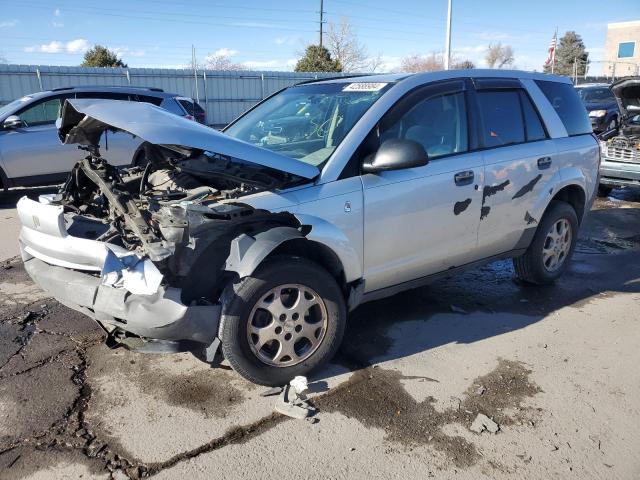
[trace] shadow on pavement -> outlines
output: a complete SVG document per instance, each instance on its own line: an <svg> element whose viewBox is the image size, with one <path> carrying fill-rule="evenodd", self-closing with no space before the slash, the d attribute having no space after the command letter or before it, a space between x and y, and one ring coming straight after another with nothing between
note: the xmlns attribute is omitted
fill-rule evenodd
<svg viewBox="0 0 640 480"><path fill-rule="evenodd" d="M553 312L567 306L579 307L596 297L619 292L640 293L640 208L605 208L592 211L584 222L570 269L552 286L532 286L517 280L510 260L496 262L420 288L398 294L392 297L362 305L351 314L342 346L337 361L352 369L363 368L376 361L402 358L450 343L471 343L525 327L541 320ZM413 322L409 329L405 322Z"/></svg>

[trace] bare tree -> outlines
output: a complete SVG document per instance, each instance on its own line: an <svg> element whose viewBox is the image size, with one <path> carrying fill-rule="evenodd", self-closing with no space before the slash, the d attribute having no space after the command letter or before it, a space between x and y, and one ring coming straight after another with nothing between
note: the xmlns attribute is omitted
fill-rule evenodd
<svg viewBox="0 0 640 480"><path fill-rule="evenodd" d="M489 68L496 68L500 69L506 67L512 67L515 62L513 48L509 45L503 45L499 42L495 44L490 44L487 48L485 56L485 60Z"/></svg>
<svg viewBox="0 0 640 480"><path fill-rule="evenodd" d="M423 55L413 54L403 58L401 61L400 71L405 72L412 73L433 71L442 70L444 69L443 55L440 53L433 52L428 55L424 56Z"/></svg>
<svg viewBox="0 0 640 480"><path fill-rule="evenodd" d="M452 64L452 69L472 69L476 68L475 64L470 60L468 59L464 59L466 60L457 61L453 61Z"/></svg>
<svg viewBox="0 0 640 480"><path fill-rule="evenodd" d="M218 55L215 54L206 56L204 68L209 70L228 71L236 71L247 70L247 68L242 64L231 61L229 57L225 55Z"/></svg>
<svg viewBox="0 0 640 480"><path fill-rule="evenodd" d="M359 41L355 32L349 22L347 18L343 17L338 24L331 22L329 23L325 38L325 44L330 53L332 58L338 61L342 67L344 72L373 72L382 65L381 55L371 58L364 44Z"/></svg>

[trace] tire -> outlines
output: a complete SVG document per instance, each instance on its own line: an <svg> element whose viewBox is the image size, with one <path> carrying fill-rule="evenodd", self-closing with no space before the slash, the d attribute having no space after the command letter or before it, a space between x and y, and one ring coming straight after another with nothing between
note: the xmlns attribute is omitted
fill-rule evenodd
<svg viewBox="0 0 640 480"><path fill-rule="evenodd" d="M559 201L553 201L545 213L537 229L531 244L523 256L512 259L517 276L522 280L529 283L540 285L551 284L564 273L570 262L577 241L578 223L576 212L570 204ZM562 245L564 251L554 268L549 268L554 266L549 257L545 257L544 252L545 248L555 244L553 242L547 243L547 237L552 234L551 229L560 223L570 230L570 239L567 241L565 236L561 236L565 241L558 241L556 245ZM553 249L548 247L547 252ZM558 229L553 233L558 234Z"/></svg>
<svg viewBox="0 0 640 480"><path fill-rule="evenodd" d="M222 310L219 331L223 355L240 375L254 383L269 386L279 386L288 383L294 376L307 374L325 365L335 354L343 338L347 315L344 297L336 281L325 269L307 259L285 256L276 256L264 263L250 276L242 278L228 285L221 295ZM302 294L307 303L317 302L307 310L298 305ZM258 331L265 332L263 339L273 338L262 347ZM283 348L289 348L293 355L281 354ZM296 314L295 309L308 314ZM297 297L293 292L299 287ZM280 304L276 300L276 296L281 299Z"/></svg>
<svg viewBox="0 0 640 480"><path fill-rule="evenodd" d="M612 189L612 187L605 185L599 184L597 193L598 197L606 197L611 193Z"/></svg>

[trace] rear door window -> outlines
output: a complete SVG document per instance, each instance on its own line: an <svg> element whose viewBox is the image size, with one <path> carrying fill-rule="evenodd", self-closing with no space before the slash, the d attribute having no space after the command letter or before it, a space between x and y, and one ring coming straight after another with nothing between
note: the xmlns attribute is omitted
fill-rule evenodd
<svg viewBox="0 0 640 480"><path fill-rule="evenodd" d="M574 88L571 84L551 81L535 80L536 83L553 107L563 123L567 131L570 136L592 133L592 127L585 108Z"/></svg>
<svg viewBox="0 0 640 480"><path fill-rule="evenodd" d="M499 90L497 91L478 91L477 96L479 105L482 124L482 136L485 147L495 147L525 142L525 129L521 110L519 94L519 90Z"/></svg>
<svg viewBox="0 0 640 480"><path fill-rule="evenodd" d="M162 102L162 98L146 95L137 95L137 100L141 102L150 103L157 106L160 106Z"/></svg>
<svg viewBox="0 0 640 480"><path fill-rule="evenodd" d="M544 128L538 113L525 91L521 90L520 93L521 104L525 123L525 128L526 138L528 142L542 140L548 137Z"/></svg>

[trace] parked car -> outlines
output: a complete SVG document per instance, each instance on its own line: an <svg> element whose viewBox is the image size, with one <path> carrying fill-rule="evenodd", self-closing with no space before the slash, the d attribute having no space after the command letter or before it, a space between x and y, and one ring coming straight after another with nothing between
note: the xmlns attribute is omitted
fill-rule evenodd
<svg viewBox="0 0 640 480"><path fill-rule="evenodd" d="M35 201L25 197L19 201L20 245L26 271L43 288L65 304L94 318L108 333L109 343L143 341L146 348L195 351L211 362L219 348L237 373L258 384L281 385L324 364L334 355L342 339L348 312L357 306L496 259L512 258L519 278L539 285L553 282L566 270L576 244L578 229L596 193L600 149L582 103L568 79L543 74L498 70L460 70L407 75L388 75L316 81L287 88L266 99L219 132L185 120L176 121L166 112L149 104L71 100L66 102L58 134L65 144L95 145L105 129L114 127L145 139L149 166L144 172L120 174L93 147L91 157L79 162L58 195Z"/></svg>
<svg viewBox="0 0 640 480"><path fill-rule="evenodd" d="M640 186L640 77L630 77L618 81L610 87L617 100L621 114L621 119L619 128L608 135L602 142L602 162L600 170L600 180L599 191L600 195L605 196L609 194L613 187L624 186Z"/></svg>
<svg viewBox="0 0 640 480"><path fill-rule="evenodd" d="M620 114L616 100L610 89L608 84L585 84L576 86L578 93L588 112L593 131L599 133L617 128L620 118Z"/></svg>
<svg viewBox="0 0 640 480"><path fill-rule="evenodd" d="M77 161L85 155L84 151L79 151L76 145L62 145L58 138L55 123L60 114L63 103L68 99L107 99L146 102L159 106L177 115L205 123L204 110L195 102L189 98L166 92L157 88L89 86L91 87L66 87L24 96L0 108L0 188L5 189L18 186L27 186L51 184L63 181ZM141 148L141 140L128 134L118 133L110 133L101 140L104 156L114 165L120 166L127 165L144 164L144 152Z"/></svg>

